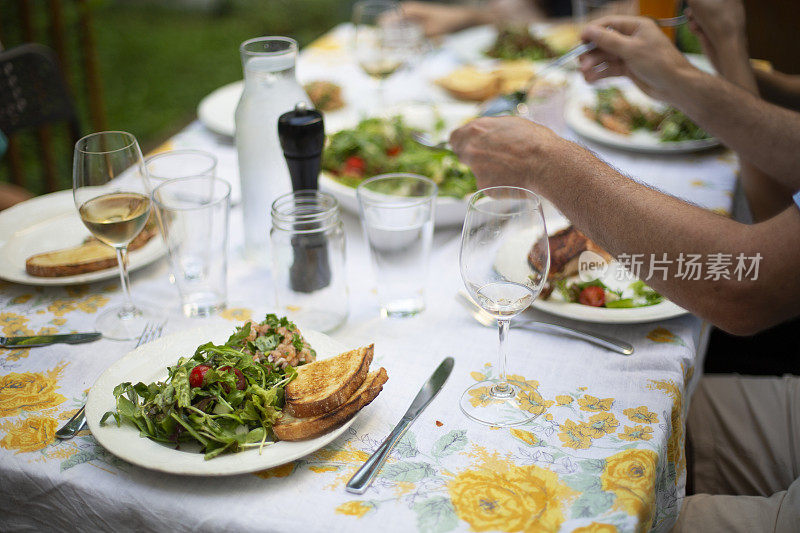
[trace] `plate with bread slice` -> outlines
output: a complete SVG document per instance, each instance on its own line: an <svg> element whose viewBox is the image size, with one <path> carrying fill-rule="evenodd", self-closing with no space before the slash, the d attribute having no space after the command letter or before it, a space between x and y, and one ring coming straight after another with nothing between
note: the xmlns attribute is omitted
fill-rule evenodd
<svg viewBox="0 0 800 533"><path fill-rule="evenodd" d="M357 413L377 397L388 377L385 369L372 366L373 346L350 349L320 332L301 329L284 317L269 315L260 323L249 321L232 331L227 323L179 332L141 346L110 366L95 382L88 395L85 415L93 436L107 450L127 462L153 470L181 475L220 476L247 473L282 465L316 451L345 433Z"/></svg>
<svg viewBox="0 0 800 533"><path fill-rule="evenodd" d="M66 190L33 198L0 212L0 278L13 282L31 285L55 285L59 286L79 284L114 278L118 276L117 262L114 249L93 238L81 221L75 207L71 190ZM162 257L167 252L158 231L155 219L151 216L143 230L129 246L129 269L134 270L150 264Z"/></svg>

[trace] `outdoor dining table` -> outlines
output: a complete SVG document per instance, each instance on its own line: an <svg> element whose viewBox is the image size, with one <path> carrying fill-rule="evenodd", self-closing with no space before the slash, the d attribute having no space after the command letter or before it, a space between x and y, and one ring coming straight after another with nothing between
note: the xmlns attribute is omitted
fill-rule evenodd
<svg viewBox="0 0 800 533"><path fill-rule="evenodd" d="M525 408L539 417L513 429L483 426L464 417L457 404L468 385L496 374L496 332L473 321L454 298L462 283L458 269L459 228L441 228L435 233L424 313L408 319L385 319L380 316L367 250L356 215L345 213L350 314L346 324L331 336L348 347L375 343L375 363L386 368L390 379L377 399L358 414L352 426L332 444L291 463L250 474L214 478L169 475L125 463L99 445L87 429L67 442L54 439L54 432L81 406L92 383L108 366L131 350L136 343L102 340L89 344L0 351L0 530L35 529L39 530L300 531L595 531L669 530L679 513L686 483L685 422L692 391L701 374L708 325L692 314L656 322L624 325L579 323L529 310L530 316L614 336L633 344L636 353L627 357L578 340L511 328L508 373L534 387ZM202 328L221 322L234 326L275 309L270 269L242 258L242 219L239 205L232 210L228 308L213 319L186 319L180 314L177 290L170 283L166 259L132 273L133 293L139 302L168 312L164 335L198 327L198 344L205 341ZM47 288L0 282L0 328L5 336L92 330L97 311L122 300L116 279L85 285ZM602 157L635 178L708 209L730 214L737 167L733 154L723 149L689 155L649 156L588 145ZM403 438L368 491L360 496L345 492L345 483L390 432L430 373L447 355L455 358L455 368L446 386ZM238 182L234 142L194 122L166 143L161 149L190 147L210 151L219 157L218 176ZM338 27L302 52L297 70L334 71L352 66L345 43L346 27ZM388 99L412 94L418 74L459 60L446 47L431 52L411 70L388 80ZM370 89L366 77L353 68L348 87Z"/></svg>

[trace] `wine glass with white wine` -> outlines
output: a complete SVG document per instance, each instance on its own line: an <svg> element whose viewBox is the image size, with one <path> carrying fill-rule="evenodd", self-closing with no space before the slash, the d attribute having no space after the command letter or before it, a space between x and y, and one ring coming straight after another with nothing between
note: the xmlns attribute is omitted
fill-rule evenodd
<svg viewBox="0 0 800 533"><path fill-rule="evenodd" d="M499 363L497 376L474 384L465 391L460 401L461 410L470 418L487 425L505 427L524 423L538 416L524 407L530 404L530 394L536 391L528 382L509 380L506 374L506 342L511 319L526 309L540 293L546 281L550 257L545 220L539 198L530 190L514 187L494 187L478 191L471 197L462 233L460 256L460 266L463 282L470 295L479 306L497 320L499 329Z"/></svg>
<svg viewBox="0 0 800 533"><path fill-rule="evenodd" d="M106 309L97 317L96 328L105 337L117 340L129 340L139 336L147 322L156 318L152 313L139 308L132 302L127 267L128 244L145 228L151 211L151 204L147 183L147 174L141 151L136 138L129 133L120 131L110 131L91 134L80 139L75 146L73 166L73 197L80 216L84 224L97 239L115 249L125 301L121 306Z"/></svg>
<svg viewBox="0 0 800 533"><path fill-rule="evenodd" d="M361 0L353 5L354 43L356 60L363 71L378 82L378 104L380 109L384 109L384 81L403 65L406 59L408 43L403 37L403 29L407 23L403 18L399 3L391 0Z"/></svg>

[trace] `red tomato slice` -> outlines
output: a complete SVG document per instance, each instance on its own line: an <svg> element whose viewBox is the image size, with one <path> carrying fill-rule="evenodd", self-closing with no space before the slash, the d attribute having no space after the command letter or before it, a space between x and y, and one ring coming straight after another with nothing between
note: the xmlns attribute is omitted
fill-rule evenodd
<svg viewBox="0 0 800 533"><path fill-rule="evenodd" d="M189 377L190 387L202 387L204 384L205 376L208 371L211 367L207 365L196 365L192 370Z"/></svg>
<svg viewBox="0 0 800 533"><path fill-rule="evenodd" d="M579 302L584 305L598 307L602 307L605 302L605 291L600 286L589 286L584 288L579 295Z"/></svg>
<svg viewBox="0 0 800 533"><path fill-rule="evenodd" d="M233 371L236 376L236 387L238 390L242 390L246 389L247 385L246 379L244 375L241 370L227 365L219 368L220 371Z"/></svg>
<svg viewBox="0 0 800 533"><path fill-rule="evenodd" d="M399 145L387 148L386 153L389 156L395 156L402 152L402 147Z"/></svg>

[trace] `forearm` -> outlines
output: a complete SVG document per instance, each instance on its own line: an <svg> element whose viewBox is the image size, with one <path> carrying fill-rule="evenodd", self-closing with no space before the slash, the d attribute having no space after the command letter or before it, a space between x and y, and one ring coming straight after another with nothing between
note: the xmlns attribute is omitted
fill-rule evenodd
<svg viewBox="0 0 800 533"><path fill-rule="evenodd" d="M768 72L760 70L756 70L755 75L760 95L766 100L777 105L798 111L800 111L800 76L792 76L777 72Z"/></svg>
<svg viewBox="0 0 800 533"><path fill-rule="evenodd" d="M796 312L793 301L779 301L782 295L770 296L784 275L790 276L793 284L795 276L781 272L787 262L771 252L774 235L761 225L746 226L646 187L618 173L581 148L574 147L559 168L551 168L546 174L549 178L537 180L540 192L547 197L579 228L614 256L640 257L643 264L641 274L647 283L679 305L729 331L740 334L749 333L781 321ZM760 252L764 256L760 280L750 281L699 279L683 279L678 276L678 260L681 254L703 254L703 259L714 253L729 254L734 260L740 254L750 258ZM665 276L660 271L648 280L651 255L661 261L663 253L670 262ZM796 246L800 251L800 237L791 237L780 242L780 246ZM800 232L800 213L793 213ZM786 227L777 232L786 234Z"/></svg>
<svg viewBox="0 0 800 533"><path fill-rule="evenodd" d="M781 184L744 159L740 163L740 182L754 221L759 222L772 218L792 204L792 198L793 190Z"/></svg>
<svg viewBox="0 0 800 533"><path fill-rule="evenodd" d="M693 68L679 73L668 98L671 103L683 111L703 128L740 154L741 158L750 162L785 186L795 190L800 189L800 159L797 155L797 148L800 144L800 114L779 107L763 101L744 90L724 80Z"/></svg>

